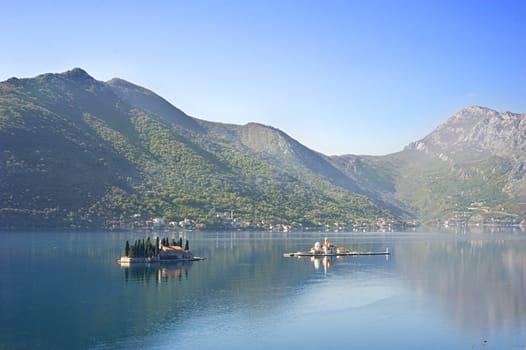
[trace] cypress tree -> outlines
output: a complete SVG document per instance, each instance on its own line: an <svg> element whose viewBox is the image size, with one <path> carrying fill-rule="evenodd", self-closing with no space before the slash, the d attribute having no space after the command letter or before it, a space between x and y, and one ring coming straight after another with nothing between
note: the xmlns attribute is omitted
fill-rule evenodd
<svg viewBox="0 0 526 350"><path fill-rule="evenodd" d="M134 254L136 257L140 256L140 240L135 240L134 245Z"/></svg>
<svg viewBox="0 0 526 350"><path fill-rule="evenodd" d="M183 247L183 239L184 238L180 237L179 242L178 246L179 244L179 247Z"/></svg>
<svg viewBox="0 0 526 350"><path fill-rule="evenodd" d="M152 246L151 241L149 235L145 243L145 256L150 258L152 250Z"/></svg>
<svg viewBox="0 0 526 350"><path fill-rule="evenodd" d="M183 249L188 250L189 250L189 242L187 239L185 243L185 248Z"/></svg>
<svg viewBox="0 0 526 350"><path fill-rule="evenodd" d="M128 240L126 240L124 252L124 256L128 257L129 255L130 250L130 246Z"/></svg>

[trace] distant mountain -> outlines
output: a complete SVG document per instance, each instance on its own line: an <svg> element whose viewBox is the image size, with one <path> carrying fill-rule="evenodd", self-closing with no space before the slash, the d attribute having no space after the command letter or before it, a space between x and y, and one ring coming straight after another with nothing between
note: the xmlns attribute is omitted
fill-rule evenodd
<svg viewBox="0 0 526 350"><path fill-rule="evenodd" d="M333 161L350 177L361 178L363 187L375 188L377 195L414 213L424 220L430 221L436 219L447 220L451 223L492 223L501 224L519 223L526 218L526 114L502 113L483 107L468 107L458 112L424 138L409 145L401 152L381 157L360 157L352 156L334 157Z"/></svg>
<svg viewBox="0 0 526 350"><path fill-rule="evenodd" d="M430 154L438 155L442 154L453 158L458 161L471 161L479 159L484 159L490 156L496 156L510 158L520 158L524 160L526 143L526 116L509 112L502 113L486 108L474 106L466 108L458 112L441 125L434 131L423 139L409 145L406 149L415 149Z"/></svg>
<svg viewBox="0 0 526 350"><path fill-rule="evenodd" d="M309 149L275 128L253 123L242 126L210 122L190 117L151 91L120 79L103 82L94 79L82 69L77 68L61 74L45 74L29 79L12 78L0 84L0 226L8 227L116 227L159 217L203 227L240 227L267 228L281 224L299 227L328 225L345 226L370 224L377 221L399 223L397 212L372 199L334 164L330 158Z"/></svg>

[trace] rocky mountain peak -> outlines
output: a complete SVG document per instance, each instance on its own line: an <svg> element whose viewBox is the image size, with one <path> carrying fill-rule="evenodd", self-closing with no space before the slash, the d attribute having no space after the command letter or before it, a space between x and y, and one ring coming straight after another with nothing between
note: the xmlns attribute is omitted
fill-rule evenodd
<svg viewBox="0 0 526 350"><path fill-rule="evenodd" d="M73 69L60 74L63 78L74 81L79 82L91 82L95 81L95 79L89 75L86 71L80 68L73 68Z"/></svg>
<svg viewBox="0 0 526 350"><path fill-rule="evenodd" d="M95 95L108 93L109 91L105 83L99 81L94 78L84 70L80 68L74 68L70 70L62 73L52 73L44 74L36 78L43 84L62 89L64 92L73 89L79 89L90 92L90 93Z"/></svg>
<svg viewBox="0 0 526 350"><path fill-rule="evenodd" d="M406 149L415 150L437 155L446 154L450 156L470 154L471 157L478 154L483 155L493 154L499 156L508 156L517 152L524 152L526 145L526 114L519 114L508 112L500 113L492 109L478 106L471 106L463 109L456 113L431 133L422 139L407 146Z"/></svg>
<svg viewBox="0 0 526 350"><path fill-rule="evenodd" d="M91 87L96 86L100 88L104 83L98 81L90 75L84 70L80 68L74 68L70 70L63 73L58 74L59 77L65 80L79 85L85 87Z"/></svg>

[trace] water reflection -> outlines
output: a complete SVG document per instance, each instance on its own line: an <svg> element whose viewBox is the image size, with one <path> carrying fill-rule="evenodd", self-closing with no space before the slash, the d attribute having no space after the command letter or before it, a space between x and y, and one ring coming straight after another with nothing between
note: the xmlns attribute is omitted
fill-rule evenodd
<svg viewBox="0 0 526 350"><path fill-rule="evenodd" d="M475 225L459 224L457 225L453 225L431 226L426 229L431 232L438 232L436 233L446 232L458 234L507 234L511 233L516 234L526 234L526 226L516 225L512 225L508 226L504 225Z"/></svg>
<svg viewBox="0 0 526 350"><path fill-rule="evenodd" d="M311 259L310 260L313 264L314 268L317 272L322 270L326 273L332 266L338 262L345 260L346 257L342 256L313 256L309 258Z"/></svg>
<svg viewBox="0 0 526 350"><path fill-rule="evenodd" d="M189 270L193 263L191 262L179 262L181 263L158 264L147 265L145 264L139 264L124 266L122 268L124 275L125 282L133 281L146 284L151 282L158 283L165 283L176 280L178 281L187 280L189 275Z"/></svg>
<svg viewBox="0 0 526 350"><path fill-rule="evenodd" d="M492 332L519 326L523 330L526 326L526 304L523 291L526 290L526 241L517 239L496 239L489 237L478 238L439 240L414 240L397 245L397 267L406 282L417 294L434 301L442 308L449 319L462 329L471 330L483 329Z"/></svg>
<svg viewBox="0 0 526 350"><path fill-rule="evenodd" d="M314 266L315 270L320 270L320 267L323 267L323 271L326 272L330 268L333 263L334 259L334 257L311 257L310 259Z"/></svg>
<svg viewBox="0 0 526 350"><path fill-rule="evenodd" d="M515 331L515 344L525 344L526 302L523 297L526 285L526 239L517 236L405 234L334 234L330 239L358 251L375 251L387 248L393 253L387 262L383 256L292 258L283 258L283 252L305 250L326 233L278 234L255 232L192 232L187 234L197 255L209 257L203 262L150 265L133 265L125 269L115 263L125 240L144 237L147 233L26 234L4 235L0 251L0 348L109 348L204 349L227 343L230 349L263 348L307 348L326 346L325 338L307 336L311 334L331 334L332 347L369 349L388 348L429 348L430 341L444 348L470 348L474 338L467 330L484 331L484 337L496 332L503 338ZM490 344L497 344L494 336L489 338Z"/></svg>

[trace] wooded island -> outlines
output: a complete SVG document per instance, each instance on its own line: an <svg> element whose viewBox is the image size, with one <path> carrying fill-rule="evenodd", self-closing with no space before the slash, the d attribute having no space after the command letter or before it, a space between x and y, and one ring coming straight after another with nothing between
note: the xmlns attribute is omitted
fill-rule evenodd
<svg viewBox="0 0 526 350"><path fill-rule="evenodd" d="M188 261L203 260L204 258L198 257L194 257L189 248L189 241L185 240L184 249L183 246L183 240L182 236L177 242L175 239L162 238L156 237L153 242L148 236L146 239L137 239L132 246L127 239L124 249L124 255L118 260L120 264L141 263L147 263L169 261Z"/></svg>

